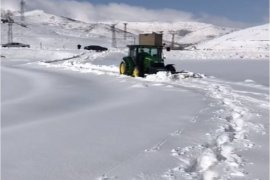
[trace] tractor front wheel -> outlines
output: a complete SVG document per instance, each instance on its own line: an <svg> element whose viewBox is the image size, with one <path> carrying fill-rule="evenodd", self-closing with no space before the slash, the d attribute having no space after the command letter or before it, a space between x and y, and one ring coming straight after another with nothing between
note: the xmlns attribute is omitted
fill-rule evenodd
<svg viewBox="0 0 270 180"><path fill-rule="evenodd" d="M132 76L135 77L139 77L140 76L140 72L138 67L136 66L133 70Z"/></svg>
<svg viewBox="0 0 270 180"><path fill-rule="evenodd" d="M124 61L120 63L120 67L119 68L121 76L122 74L127 75L127 67L125 62Z"/></svg>

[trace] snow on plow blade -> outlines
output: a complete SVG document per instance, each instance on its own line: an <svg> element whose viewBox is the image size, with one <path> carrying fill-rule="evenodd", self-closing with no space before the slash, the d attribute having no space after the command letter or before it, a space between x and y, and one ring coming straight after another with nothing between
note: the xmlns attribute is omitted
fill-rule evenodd
<svg viewBox="0 0 270 180"><path fill-rule="evenodd" d="M146 80L155 81L169 81L167 82L172 81L176 81L181 79L194 78L205 78L206 76L202 74L190 72L188 71L183 71L177 72L173 74L167 71L160 71L155 74L149 74L145 76Z"/></svg>
<svg viewBox="0 0 270 180"><path fill-rule="evenodd" d="M171 74L177 78L178 76L178 79L183 78L205 78L205 75L203 74L197 73L186 71L182 71L178 72L174 73L176 74Z"/></svg>

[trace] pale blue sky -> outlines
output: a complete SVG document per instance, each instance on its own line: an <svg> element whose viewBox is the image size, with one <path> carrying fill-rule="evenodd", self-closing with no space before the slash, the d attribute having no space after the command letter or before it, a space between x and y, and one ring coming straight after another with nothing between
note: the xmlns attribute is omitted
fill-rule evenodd
<svg viewBox="0 0 270 180"><path fill-rule="evenodd" d="M269 22L269 0L25 0L26 4L26 9L29 10L41 9L48 13L51 13L57 15L64 16L88 22L99 21L161 21L165 22L188 21L196 21L214 24L223 26L242 27L254 26L264 24ZM19 4L20 0L1 0L4 9L19 10Z"/></svg>
<svg viewBox="0 0 270 180"><path fill-rule="evenodd" d="M89 2L93 4L107 4L112 2L119 3L123 3L131 5L140 6L147 8L154 9L168 8L178 10L190 12L196 16L200 16L202 14L208 14L208 15L224 17L234 21L238 21L246 23L254 24L258 24L266 22L269 16L269 0L79 0L81 1L85 1Z"/></svg>

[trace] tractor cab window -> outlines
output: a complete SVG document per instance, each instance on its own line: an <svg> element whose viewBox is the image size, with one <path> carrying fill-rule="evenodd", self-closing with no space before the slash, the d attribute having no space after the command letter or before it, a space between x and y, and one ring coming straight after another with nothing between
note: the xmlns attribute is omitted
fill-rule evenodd
<svg viewBox="0 0 270 180"><path fill-rule="evenodd" d="M139 51L137 52L142 53L146 56L158 57L161 58L161 49L155 48L139 48Z"/></svg>
<svg viewBox="0 0 270 180"><path fill-rule="evenodd" d="M145 55L143 56L147 56L151 55L151 49L147 48L139 48L138 54L139 53Z"/></svg>
<svg viewBox="0 0 270 180"><path fill-rule="evenodd" d="M130 53L129 56L133 58L137 57L136 56L136 49L132 48L134 49L130 49Z"/></svg>
<svg viewBox="0 0 270 180"><path fill-rule="evenodd" d="M154 57L158 57L158 50L156 48L152 48L154 49L151 49L151 51L150 55Z"/></svg>
<svg viewBox="0 0 270 180"><path fill-rule="evenodd" d="M161 58L162 54L161 55L162 51L162 50L158 48L152 48L150 54L152 57L156 57Z"/></svg>

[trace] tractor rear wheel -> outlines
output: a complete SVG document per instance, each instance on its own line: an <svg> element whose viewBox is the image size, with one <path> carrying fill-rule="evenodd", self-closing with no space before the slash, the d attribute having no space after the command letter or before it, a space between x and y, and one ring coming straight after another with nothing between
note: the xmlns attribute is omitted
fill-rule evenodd
<svg viewBox="0 0 270 180"><path fill-rule="evenodd" d="M121 74L127 75L127 67L125 62L123 60L120 64L119 71L120 69L120 74L123 75Z"/></svg>
<svg viewBox="0 0 270 180"><path fill-rule="evenodd" d="M136 66L133 70L132 76L135 77L139 77L140 76L140 72L138 67Z"/></svg>

